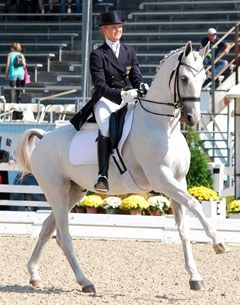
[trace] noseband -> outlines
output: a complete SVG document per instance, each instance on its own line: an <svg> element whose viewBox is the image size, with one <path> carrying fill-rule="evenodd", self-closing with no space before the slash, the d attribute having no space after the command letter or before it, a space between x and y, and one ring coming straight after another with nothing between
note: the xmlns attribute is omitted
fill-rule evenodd
<svg viewBox="0 0 240 305"><path fill-rule="evenodd" d="M184 63L182 63L183 52L179 55L178 60L178 62L176 66L171 73L169 81L169 88L174 75L175 73L174 86L174 102L172 103L157 102L146 99L141 98L137 98L142 108L143 109L148 112L152 114L157 115L171 117L175 117L175 115L169 114L162 114L154 112L149 110L144 107L142 101L154 104L161 104L169 106L173 106L175 109L179 109L181 111L183 107L183 103L188 101L199 102L200 102L200 97L181 97L179 89L179 74L180 66L184 66L188 67L197 72L197 74L201 72L203 68L199 71L197 70L193 67Z"/></svg>

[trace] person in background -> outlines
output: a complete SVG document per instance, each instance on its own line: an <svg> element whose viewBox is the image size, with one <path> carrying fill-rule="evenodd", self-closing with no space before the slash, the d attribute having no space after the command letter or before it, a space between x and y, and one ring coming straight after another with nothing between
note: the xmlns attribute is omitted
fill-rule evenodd
<svg viewBox="0 0 240 305"><path fill-rule="evenodd" d="M37 12L37 0L22 0L22 9L23 13L29 14L27 13L36 14Z"/></svg>
<svg viewBox="0 0 240 305"><path fill-rule="evenodd" d="M8 163L9 161L10 156L9 152L3 149L0 149L0 163ZM6 171L2 171L1 169L0 174L0 184L7 184L9 183L8 176L8 172ZM3 200L9 200L10 196L9 193L0 193L0 199ZM0 205L0 210L6 210L10 208L7 206Z"/></svg>
<svg viewBox="0 0 240 305"><path fill-rule="evenodd" d="M45 14L45 11L44 0L38 0L38 5L40 13ZM53 9L53 0L48 0L48 5L49 13L52 13Z"/></svg>
<svg viewBox="0 0 240 305"><path fill-rule="evenodd" d="M14 180L14 185L38 185L38 183L35 177L31 174L27 174L23 176L21 172L18 172ZM43 200L44 202L44 195L31 193L32 194L15 193L11 193L10 196L10 200L17 200L21 201L26 200L35 201L39 201ZM12 206L11 205L10 210L14 211L19 210L35 211L39 208L35 207L31 207L27 206L22 207L16 206ZM10 157L8 163L9 165L13 165L16 163L13 157Z"/></svg>
<svg viewBox="0 0 240 305"><path fill-rule="evenodd" d="M22 100L20 100L21 96L21 91L15 89L20 87L24 87L25 83L24 80L25 72L24 68L26 67L26 61L24 56L22 52L22 48L20 43L13 42L10 46L10 51L7 56L6 71L6 79L8 79L10 83L10 87L12 88L10 92L10 102L13 103L18 103ZM17 67L16 64L16 58L19 58L19 64Z"/></svg>
<svg viewBox="0 0 240 305"><path fill-rule="evenodd" d="M120 41L123 31L123 25L125 21L122 17L121 11L110 11L100 15L101 20L99 25L101 33L105 39L104 43L95 50L90 53L90 69L92 80L94 87L94 92L91 100L85 106L94 109L95 116L100 132L97 140L98 152L98 159L99 171L94 186L95 190L99 192L108 192L109 188L108 177L109 160L111 151L111 144L109 134L109 121L111 113L116 111L125 105L125 103L133 101L138 94L138 89L141 89L145 95L149 86L143 83L143 79L139 67L138 61L135 50L130 46L124 44ZM79 129L79 121L83 120L79 115L80 111L70 121L76 129ZM128 90L130 86L135 89Z"/></svg>
<svg viewBox="0 0 240 305"><path fill-rule="evenodd" d="M21 1L23 0L5 0L4 13L8 14L10 10L10 6L15 2L17 10L17 13L21 13L22 12Z"/></svg>
<svg viewBox="0 0 240 305"><path fill-rule="evenodd" d="M208 42L210 42L210 48L220 40L217 36L217 32L215 28L209 28L207 32L207 36L202 39L200 46L200 48L202 48L207 45ZM216 49L215 47L215 59L220 56L220 55L223 51L226 54L228 54L230 50L231 46L230 44L223 40L218 45ZM214 74L216 75L220 73L227 65L229 61L222 59L215 63L215 67ZM204 66L208 66L212 64L211 57L211 51L205 58L203 62Z"/></svg>
<svg viewBox="0 0 240 305"><path fill-rule="evenodd" d="M22 173L20 172L18 172L16 176L14 181L14 185L33 185L37 186L38 184L37 180L35 178L32 174L28 174L22 177ZM10 200L18 200L22 201L24 200L37 201L41 201L42 199L42 195L40 194L33 194L35 193L30 194L16 193L11 193L10 196ZM35 211L39 208L35 207L31 207L27 206L23 207L11 206L11 210L22 210Z"/></svg>
<svg viewBox="0 0 240 305"><path fill-rule="evenodd" d="M73 10L72 6L73 0L60 0L60 13L63 14L68 13L66 14L70 14L74 11ZM75 0L76 8L76 13L81 13L81 8L82 0Z"/></svg>

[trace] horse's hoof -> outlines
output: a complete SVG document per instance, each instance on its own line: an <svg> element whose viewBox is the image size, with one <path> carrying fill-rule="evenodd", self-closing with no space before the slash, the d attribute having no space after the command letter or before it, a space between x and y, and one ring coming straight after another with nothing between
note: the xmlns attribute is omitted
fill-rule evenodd
<svg viewBox="0 0 240 305"><path fill-rule="evenodd" d="M193 290L197 291L200 290L205 290L205 286L203 280L195 281L191 280L189 281L190 289Z"/></svg>
<svg viewBox="0 0 240 305"><path fill-rule="evenodd" d="M214 244L213 247L216 254L222 254L228 252L232 251L231 250L226 243L217 243L219 244Z"/></svg>
<svg viewBox="0 0 240 305"><path fill-rule="evenodd" d="M87 293L96 294L96 290L94 285L92 284L87 286L86 286L82 288L82 292Z"/></svg>
<svg viewBox="0 0 240 305"><path fill-rule="evenodd" d="M39 280L30 280L29 284L30 283L34 288L41 288L42 284L41 286L41 281Z"/></svg>

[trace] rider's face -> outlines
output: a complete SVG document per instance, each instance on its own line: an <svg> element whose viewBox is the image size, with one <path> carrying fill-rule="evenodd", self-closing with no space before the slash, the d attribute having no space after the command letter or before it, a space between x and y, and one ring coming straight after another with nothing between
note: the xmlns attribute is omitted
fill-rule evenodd
<svg viewBox="0 0 240 305"><path fill-rule="evenodd" d="M102 30L105 37L109 40L113 42L115 42L121 39L123 30L123 28L122 24L115 24L111 25L106 25L102 27Z"/></svg>

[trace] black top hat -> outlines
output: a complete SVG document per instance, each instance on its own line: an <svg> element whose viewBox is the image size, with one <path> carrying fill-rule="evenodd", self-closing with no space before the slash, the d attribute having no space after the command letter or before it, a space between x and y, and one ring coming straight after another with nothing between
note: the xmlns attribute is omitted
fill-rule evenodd
<svg viewBox="0 0 240 305"><path fill-rule="evenodd" d="M108 11L110 12L102 13L100 16L100 22L98 26L100 27L104 25L119 24L123 24L127 21L123 19L122 18L122 12L120 11Z"/></svg>

